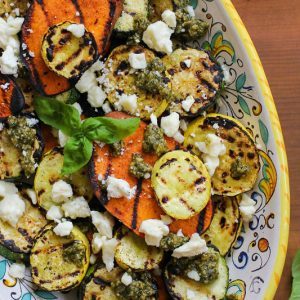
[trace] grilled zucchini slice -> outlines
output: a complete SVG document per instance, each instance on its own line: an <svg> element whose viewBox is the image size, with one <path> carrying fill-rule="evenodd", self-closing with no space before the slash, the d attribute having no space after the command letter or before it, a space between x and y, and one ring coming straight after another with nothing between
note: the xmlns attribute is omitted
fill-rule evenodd
<svg viewBox="0 0 300 300"><path fill-rule="evenodd" d="M236 197L215 197L213 198L215 206L213 218L209 228L202 236L206 240L207 244L211 244L215 246L219 249L221 255L224 256L228 253L234 244L239 234L239 230L241 227L242 221L240 216L238 202Z"/></svg>
<svg viewBox="0 0 300 300"><path fill-rule="evenodd" d="M114 292L110 285L102 281L97 277L92 277L89 282L88 282L83 286L83 290L81 294L80 300L117 300L119 299Z"/></svg>
<svg viewBox="0 0 300 300"><path fill-rule="evenodd" d="M74 88L71 89L63 93L56 95L55 98L57 100L67 104L73 104L78 101L80 97L80 93Z"/></svg>
<svg viewBox="0 0 300 300"><path fill-rule="evenodd" d="M10 250L1 244L0 245L0 256L1 256L11 261L23 262L26 264L30 263L29 262L29 254L19 253L14 252Z"/></svg>
<svg viewBox="0 0 300 300"><path fill-rule="evenodd" d="M72 25L77 25L79 24L68 22L64 22L59 24L54 25L49 28L43 39L41 53L46 65L53 71L59 75L69 79L77 79L84 71L90 67L93 62L97 59L97 46L94 38L91 33L86 31L82 37L76 37L72 32L68 31L68 27Z"/></svg>
<svg viewBox="0 0 300 300"><path fill-rule="evenodd" d="M135 95L137 96L137 105L138 107L136 112L142 119L149 120L152 112L158 117L164 112L168 105L168 102L159 95L153 95L139 88L135 84L135 75L131 72L129 61L128 61L130 53L145 53L147 62L151 62L155 57L155 55L152 51L140 46L131 46L123 45L114 49L107 60L107 67L110 71L108 77L111 87L112 88L108 95L109 102L115 105L118 100L118 94Z"/></svg>
<svg viewBox="0 0 300 300"><path fill-rule="evenodd" d="M71 175L62 177L61 172L63 165L63 149L59 148L55 148L45 154L37 170L34 182L34 189L37 195L38 204L47 211L52 205L58 205L52 199L52 188L54 183L61 179L67 181L72 187L74 196L84 196L87 201L91 200L93 196L92 188L88 178L87 169L83 169Z"/></svg>
<svg viewBox="0 0 300 300"><path fill-rule="evenodd" d="M34 241L36 237L47 223L47 222L44 216L38 208L33 206L30 201L23 197L25 204L25 213L21 217L17 223L16 227L14 227L0 219L0 244L8 249L14 253L19 254L28 254L33 246Z"/></svg>
<svg viewBox="0 0 300 300"><path fill-rule="evenodd" d="M170 55L164 57L163 60L167 70L167 74L171 82L171 88L176 99L170 106L169 108L171 112L176 112L185 117L193 117L198 115L209 108L214 102L216 94L220 89L223 78L222 70L218 63L213 61L206 52L200 50L188 48L190 49L177 49ZM183 108L182 103L188 96L192 96L195 101L187 113Z"/></svg>
<svg viewBox="0 0 300 300"><path fill-rule="evenodd" d="M46 226L42 232L37 238L31 253L30 258L31 270L33 282L41 288L48 291L62 291L69 290L79 285L83 279L88 269L90 253L90 246L88 240L84 234L75 225L69 237L61 237L56 235L53 230L55 225L49 224L51 225Z"/></svg>
<svg viewBox="0 0 300 300"><path fill-rule="evenodd" d="M152 172L151 183L156 195L158 201L163 210L170 216L176 219L189 219L204 209L210 199L211 191L210 177L204 165L198 157L188 152L179 150L169 152L160 158L155 164Z"/></svg>
<svg viewBox="0 0 300 300"><path fill-rule="evenodd" d="M100 264L97 268L94 274L94 277L98 278L102 281L106 283L111 283L116 281L119 280L124 272L120 267L115 267L109 272L106 267L103 263L100 263Z"/></svg>
<svg viewBox="0 0 300 300"><path fill-rule="evenodd" d="M123 227L117 232L116 237L120 242L116 248L115 257L117 264L121 267L126 270L131 269L135 271L140 271L151 270L158 267L159 263L162 261L164 252L158 248L149 246L146 244L144 239L136 235L124 227Z"/></svg>
<svg viewBox="0 0 300 300"><path fill-rule="evenodd" d="M246 192L252 189L257 179L260 167L259 155L252 137L245 127L238 121L230 117L218 114L209 114L205 117L199 118L190 124L185 134L185 140L184 145L195 154L201 156L201 153L195 145L196 142L205 142L208 133L215 134L222 138L226 147L226 153L219 157L220 163L213 176L212 177L212 187L216 195L236 196L241 193ZM233 168L238 163L247 167L248 171L239 178L236 177L233 172Z"/></svg>
<svg viewBox="0 0 300 300"><path fill-rule="evenodd" d="M228 267L225 260L222 256L219 256L218 270L219 274L218 278L212 282L207 284L197 282L191 279L187 278L183 276L173 274L171 265L168 263L163 274L165 283L169 293L173 299L186 300L191 299L187 297L188 289L195 294L194 299L209 299L220 300L225 298L229 280L229 274ZM210 251L213 251L210 247Z"/></svg>

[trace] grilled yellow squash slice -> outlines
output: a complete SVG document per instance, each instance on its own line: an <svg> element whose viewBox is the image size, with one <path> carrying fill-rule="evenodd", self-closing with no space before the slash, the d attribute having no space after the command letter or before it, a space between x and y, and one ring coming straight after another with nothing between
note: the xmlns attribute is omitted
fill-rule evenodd
<svg viewBox="0 0 300 300"><path fill-rule="evenodd" d="M205 142L208 133L215 134L223 139L226 147L226 153L219 157L220 163L213 176L212 177L212 187L216 195L234 196L252 189L257 179L260 167L259 155L252 137L245 127L238 121L230 117L218 114L209 114L205 117L199 118L190 124L185 134L185 147L201 157L201 153L194 143ZM247 168L245 172L240 172L241 176L239 176L238 169Z"/></svg>
<svg viewBox="0 0 300 300"><path fill-rule="evenodd" d="M157 267L163 258L164 251L158 248L149 246L146 244L144 239L136 235L124 227L123 227L117 232L116 237L120 242L116 248L115 257L116 261L121 268L126 269L131 269L134 271L138 271L151 270Z"/></svg>
<svg viewBox="0 0 300 300"><path fill-rule="evenodd" d="M90 253L90 247L87 237L75 226L68 237L61 237L56 235L53 230L55 225L47 225L36 240L30 256L30 261L32 277L34 283L44 290L51 291L62 291L69 290L79 285L83 279L88 269Z"/></svg>
<svg viewBox="0 0 300 300"><path fill-rule="evenodd" d="M100 279L102 281L106 283L111 283L116 281L120 279L122 276L124 272L120 267L116 266L109 272L108 270L107 272L106 266L102 263L100 263L95 272L93 276Z"/></svg>
<svg viewBox="0 0 300 300"><path fill-rule="evenodd" d="M160 158L155 164L152 172L151 183L159 203L163 210L170 216L176 219L188 219L197 214L204 209L210 199L211 191L210 177L202 161L196 156L188 152L179 150L169 152Z"/></svg>
<svg viewBox="0 0 300 300"><path fill-rule="evenodd" d="M76 78L86 70L97 58L97 46L92 34L86 31L82 37L77 37L67 29L71 25L80 25L69 22L65 22L63 23L57 24L49 28L43 39L41 53L46 64L51 70L64 77L69 79Z"/></svg>
<svg viewBox="0 0 300 300"><path fill-rule="evenodd" d="M59 148L55 148L45 154L37 170L34 182L34 189L37 195L38 205L47 210L53 205L58 205L52 199L52 188L54 183L62 179L67 182L72 186L74 197L83 196L89 201L93 197L93 193L91 185L88 176L87 171L85 168L71 175L62 177L61 172L63 165L63 149Z"/></svg>
<svg viewBox="0 0 300 300"><path fill-rule="evenodd" d="M13 252L18 253L29 253L33 246L34 240L36 237L47 223L47 222L44 216L38 208L33 206L29 200L23 198L25 205L25 213L21 217L17 223L16 227L14 227L0 219L0 244L4 246Z"/></svg>
<svg viewBox="0 0 300 300"><path fill-rule="evenodd" d="M108 99L112 104L116 104L118 101L118 95L124 94L129 95L137 95L137 108L136 115L141 117L142 119L149 120L152 112L158 117L164 112L168 105L168 102L159 95L153 95L139 88L135 84L135 75L131 71L130 65L128 60L130 53L145 53L147 62L151 62L155 57L155 55L152 51L140 46L129 46L123 45L114 49L107 60L107 69L109 69L108 78L111 86L111 90L108 94Z"/></svg>
<svg viewBox="0 0 300 300"><path fill-rule="evenodd" d="M177 99L171 104L169 108L171 112L176 112L183 116L188 116L192 117L198 115L209 108L214 102L216 94L220 89L223 78L223 74L220 66L216 62L212 61L207 53L203 51L194 49L177 49L170 55L164 57L163 62L166 67L168 76L171 82L171 88L173 93ZM182 106L182 101L186 100L187 96L192 96L195 101L188 112Z"/></svg>
<svg viewBox="0 0 300 300"><path fill-rule="evenodd" d="M221 255L224 256L228 253L234 244L241 230L242 220L240 216L238 202L236 197L222 197L216 196L213 198L215 207L213 218L209 228L201 237L206 240L207 244L211 244L217 247Z"/></svg>

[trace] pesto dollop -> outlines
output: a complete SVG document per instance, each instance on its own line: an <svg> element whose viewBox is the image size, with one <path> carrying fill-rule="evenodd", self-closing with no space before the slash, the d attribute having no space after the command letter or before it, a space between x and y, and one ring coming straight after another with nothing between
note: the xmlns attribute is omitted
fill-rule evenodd
<svg viewBox="0 0 300 300"><path fill-rule="evenodd" d="M118 141L120 142L116 142L110 145L111 154L115 157L120 156L123 154L125 145L123 141Z"/></svg>
<svg viewBox="0 0 300 300"><path fill-rule="evenodd" d="M152 167L144 161L143 157L140 154L136 153L134 154L133 154L131 163L129 168L129 172L134 176L139 179L141 178L145 178L147 173L149 176L152 170Z"/></svg>
<svg viewBox="0 0 300 300"><path fill-rule="evenodd" d="M169 233L168 235L163 237L161 240L160 244L160 248L161 248L166 251L172 251L177 248L181 246L189 241L189 238L187 237L178 236L178 235L173 233Z"/></svg>
<svg viewBox="0 0 300 300"><path fill-rule="evenodd" d="M243 163L240 157L238 157L231 165L231 171L230 169L231 175L231 177L238 180L239 179L244 176L249 172L249 167L247 164Z"/></svg>
<svg viewBox="0 0 300 300"><path fill-rule="evenodd" d="M216 252L206 252L196 257L187 257L176 259L178 258L172 258L169 268L170 272L176 275L182 275L188 277L188 273L195 270L198 274L200 279L199 282L207 284L217 279L219 275L218 266L219 254Z"/></svg>
<svg viewBox="0 0 300 300"><path fill-rule="evenodd" d="M66 246L63 250L63 260L69 263L73 263L74 264L78 267L80 267L84 264L86 252L85 246L79 241L74 241L74 242Z"/></svg>
<svg viewBox="0 0 300 300"><path fill-rule="evenodd" d="M166 141L165 141L162 129L157 126L153 124L149 124L146 128L144 135L143 145L143 151L150 153L153 152L160 156L168 151L168 149Z"/></svg>
<svg viewBox="0 0 300 300"><path fill-rule="evenodd" d="M133 280L131 284L127 286L123 284L120 280L112 283L112 287L118 299L123 300L143 300L156 299L157 295L157 288L153 281L151 274L149 272L137 273L139 274L126 271L131 275Z"/></svg>
<svg viewBox="0 0 300 300"><path fill-rule="evenodd" d="M134 18L134 28L133 26L134 31L133 35L130 36L127 41L127 44L131 45L135 45L140 43L142 40L143 33L147 28L150 24L150 22L147 17L138 15L135 15Z"/></svg>
<svg viewBox="0 0 300 300"><path fill-rule="evenodd" d="M22 169L24 172L26 177L30 177L30 175L34 174L35 170L35 162L34 158L35 144L37 142L36 137L36 129L32 128L28 125L25 117L20 117L10 116L7 121L8 127L7 132L11 141L15 147L19 150L20 154L20 162Z"/></svg>

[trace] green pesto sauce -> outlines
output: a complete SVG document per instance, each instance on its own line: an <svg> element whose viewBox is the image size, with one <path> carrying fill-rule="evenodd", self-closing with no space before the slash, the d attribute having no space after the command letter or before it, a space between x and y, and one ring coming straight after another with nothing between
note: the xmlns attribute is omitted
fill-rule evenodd
<svg viewBox="0 0 300 300"><path fill-rule="evenodd" d="M35 149L36 137L36 129L32 128L28 125L25 117L20 117L10 116L7 121L8 125L8 130L7 130L9 137L11 141L14 145L20 152L20 163L26 177L28 177L33 174L34 174L35 170L35 161L33 157Z"/></svg>
<svg viewBox="0 0 300 300"><path fill-rule="evenodd" d="M78 267L82 267L82 264L83 266L85 260L86 250L85 246L79 241L74 241L72 244L67 246L63 251L63 260L66 262L75 264Z"/></svg>
<svg viewBox="0 0 300 300"><path fill-rule="evenodd" d="M143 33L147 28L150 24L149 19L143 16L136 15L135 17L134 15L134 34L128 38L127 43L127 44L132 45L134 45L139 44L142 40Z"/></svg>
<svg viewBox="0 0 300 300"><path fill-rule="evenodd" d="M152 167L144 161L143 157L140 154L136 153L134 154L133 154L131 163L129 169L130 174L131 174L137 178L139 179L141 178L145 178L146 173L147 174L150 174L152 170Z"/></svg>
<svg viewBox="0 0 300 300"><path fill-rule="evenodd" d="M143 151L149 153L153 152L160 156L168 151L168 149L166 141L165 141L162 129L155 125L151 124L149 124L146 128L144 135L143 145Z"/></svg>
<svg viewBox="0 0 300 300"><path fill-rule="evenodd" d="M249 166L246 164L242 162L241 158L238 157L232 164L231 167L231 177L238 180L239 179L244 176L249 172Z"/></svg>
<svg viewBox="0 0 300 300"><path fill-rule="evenodd" d="M157 288L153 281L150 272L136 273L131 273L130 271L126 271L133 277L133 282L127 286L123 284L120 280L112 283L112 287L118 299L123 300L143 300L156 299L157 293Z"/></svg>
<svg viewBox="0 0 300 300"><path fill-rule="evenodd" d="M188 237L184 237L178 236L179 235L173 233L169 233L168 235L163 237L161 240L160 244L160 248L161 248L166 251L172 251L177 248L181 246L189 241L189 239Z"/></svg>
<svg viewBox="0 0 300 300"><path fill-rule="evenodd" d="M110 145L111 154L115 157L121 156L123 154L125 145L124 146L124 142L122 140L118 142L116 142Z"/></svg>
<svg viewBox="0 0 300 300"><path fill-rule="evenodd" d="M188 6L189 4L190 6L190 0L173 0L174 5L178 8L184 8Z"/></svg>
<svg viewBox="0 0 300 300"><path fill-rule="evenodd" d="M164 100L170 101L176 100L171 90L167 85L168 79L164 76L165 68L162 62L159 58L155 58L149 63L147 67L136 74L135 82L137 87L149 93L154 94L158 94L162 96Z"/></svg>
<svg viewBox="0 0 300 300"><path fill-rule="evenodd" d="M219 275L218 266L219 254L215 252L207 252L195 257L187 257L176 259L178 258L172 258L171 265L171 272L177 275L182 275L188 277L187 274L191 271L196 271L200 278L199 282L207 284L217 279Z"/></svg>

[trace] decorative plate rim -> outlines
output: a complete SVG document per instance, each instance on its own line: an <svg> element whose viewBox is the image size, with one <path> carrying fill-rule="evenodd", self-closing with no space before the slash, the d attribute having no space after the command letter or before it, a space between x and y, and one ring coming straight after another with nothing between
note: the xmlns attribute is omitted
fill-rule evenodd
<svg viewBox="0 0 300 300"><path fill-rule="evenodd" d="M220 0L225 12L230 20L232 22L242 44L246 51L256 77L257 84L260 88L269 114L271 127L276 141L276 149L280 164L280 168L281 172L280 177L280 230L275 263L272 270L271 278L266 289L263 299L273 299L279 284L285 262L288 244L290 215L290 194L289 177L287 157L285 147L283 135L278 115L273 97L260 59L250 36L231 0Z"/></svg>

